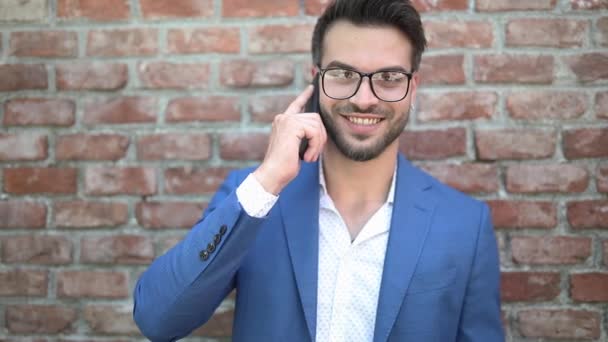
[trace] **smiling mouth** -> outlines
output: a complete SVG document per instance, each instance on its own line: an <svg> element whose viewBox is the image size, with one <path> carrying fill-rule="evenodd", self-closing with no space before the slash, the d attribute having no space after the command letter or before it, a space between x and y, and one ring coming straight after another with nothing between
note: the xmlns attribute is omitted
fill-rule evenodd
<svg viewBox="0 0 608 342"><path fill-rule="evenodd" d="M351 116L342 116L346 119L352 123L359 125L368 126L374 125L377 124L383 120L385 119L381 118L366 118Z"/></svg>

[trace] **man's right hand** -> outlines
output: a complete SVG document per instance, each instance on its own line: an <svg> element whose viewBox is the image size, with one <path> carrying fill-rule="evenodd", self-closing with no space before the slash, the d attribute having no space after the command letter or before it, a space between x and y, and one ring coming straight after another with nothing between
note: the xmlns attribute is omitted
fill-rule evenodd
<svg viewBox="0 0 608 342"><path fill-rule="evenodd" d="M263 162L253 173L265 190L276 195L292 180L296 177L300 169L299 148L301 140L305 138L309 140L307 149L303 159L306 163L316 161L321 153L327 139L327 134L319 113L302 113L303 108L315 89L311 85L292 102L284 113L276 115L272 124L272 130L267 150Z"/></svg>

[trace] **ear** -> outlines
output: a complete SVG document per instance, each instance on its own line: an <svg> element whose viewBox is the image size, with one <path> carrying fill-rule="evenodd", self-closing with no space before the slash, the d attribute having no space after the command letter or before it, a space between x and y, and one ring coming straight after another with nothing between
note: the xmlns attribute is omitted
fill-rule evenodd
<svg viewBox="0 0 608 342"><path fill-rule="evenodd" d="M411 81L410 82L410 91L409 89L410 94L408 95L410 98L410 104L413 105L416 103L416 99L417 89L420 79L419 74L419 72L415 72L412 77Z"/></svg>
<svg viewBox="0 0 608 342"><path fill-rule="evenodd" d="M312 78L314 78L318 72L318 70L316 66L312 66L311 69L311 74Z"/></svg>

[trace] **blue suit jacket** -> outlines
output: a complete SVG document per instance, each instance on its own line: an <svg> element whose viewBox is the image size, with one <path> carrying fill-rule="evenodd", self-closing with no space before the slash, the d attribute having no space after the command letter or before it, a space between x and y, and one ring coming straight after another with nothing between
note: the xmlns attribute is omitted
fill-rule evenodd
<svg viewBox="0 0 608 342"><path fill-rule="evenodd" d="M209 319L219 304L232 289L237 289L233 334L233 341L314 341L316 328L319 185L317 163L303 164L299 175L283 190L277 203L264 219L250 218L240 206L234 191L252 169L232 172L213 198L203 216L180 243L152 263L139 279L134 291L134 319L141 330L151 341L172 341L186 336ZM496 242L487 206L442 184L399 156L394 206L378 304L373 342L388 341L440 342L455 341L504 342L501 320L499 289L499 262Z"/></svg>

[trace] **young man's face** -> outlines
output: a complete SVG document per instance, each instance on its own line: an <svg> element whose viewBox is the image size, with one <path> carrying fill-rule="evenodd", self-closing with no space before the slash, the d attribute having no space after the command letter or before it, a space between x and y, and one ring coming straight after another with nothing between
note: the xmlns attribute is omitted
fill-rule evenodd
<svg viewBox="0 0 608 342"><path fill-rule="evenodd" d="M376 158L391 144L398 144L397 140L407 123L411 103L415 98L417 75L409 83L409 89L382 80L399 74L380 74L374 83L374 89L379 96L392 100L399 99L408 89L406 97L396 102L383 101L374 95L370 86L370 78L364 77L355 95L347 99L339 100L327 96L326 94L341 98L347 96L349 80L355 74L334 71L332 82L329 73L325 75L325 92L320 91L321 114L328 134L339 150L350 159L364 161ZM338 21L325 34L321 65L323 69L338 67L355 70L364 73L369 73L386 69L412 72L411 60L412 48L409 39L397 29L389 26L356 26L346 21Z"/></svg>

